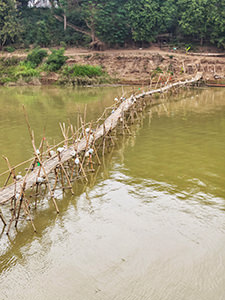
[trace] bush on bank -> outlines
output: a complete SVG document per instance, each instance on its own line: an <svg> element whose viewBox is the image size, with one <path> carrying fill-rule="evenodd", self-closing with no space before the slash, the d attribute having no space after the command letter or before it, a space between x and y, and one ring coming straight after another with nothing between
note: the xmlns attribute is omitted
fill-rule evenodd
<svg viewBox="0 0 225 300"><path fill-rule="evenodd" d="M42 49L41 50L38 46L37 48L35 48L32 52L28 54L26 61L27 62L29 62L33 67L34 68L38 67L42 62L44 58L48 56L48 54L46 50Z"/></svg>
<svg viewBox="0 0 225 300"><path fill-rule="evenodd" d="M62 74L66 76L77 77L86 77L90 78L104 76L105 74L105 73L100 66L84 65L80 65L76 64L72 66L65 66L62 72Z"/></svg>
<svg viewBox="0 0 225 300"><path fill-rule="evenodd" d="M76 65L71 66L65 65L67 58L64 54L65 50L62 48L58 50L52 50L52 54L48 55L47 51L39 48L36 48L28 54L27 58L22 60L13 57L9 58L4 58L0 59L0 84L6 84L12 82L17 82L19 79L27 83L32 82L34 78L42 78L50 72L57 72L59 75L59 84L79 85L86 85L106 83L111 82L112 79L109 76L100 66L84 65ZM43 75L42 71L47 71L47 74Z"/></svg>
<svg viewBox="0 0 225 300"><path fill-rule="evenodd" d="M68 58L67 56L64 56L65 49L63 48L62 48L58 50L52 50L52 52L48 57L45 63L45 69L51 72L55 72L61 69L61 68L65 63Z"/></svg>

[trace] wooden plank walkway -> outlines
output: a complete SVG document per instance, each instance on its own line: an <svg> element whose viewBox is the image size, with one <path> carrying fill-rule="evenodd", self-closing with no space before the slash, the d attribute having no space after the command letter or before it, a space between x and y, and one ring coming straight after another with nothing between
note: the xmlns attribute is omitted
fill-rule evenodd
<svg viewBox="0 0 225 300"><path fill-rule="evenodd" d="M198 82L202 77L202 73L198 73L195 77L189 80L177 82L172 84L169 84L161 88L156 89L145 92L135 96L131 96L120 104L118 108L113 112L95 132L95 141L101 138L112 130L117 126L119 120L123 117L125 112L128 112L131 107L136 103L135 98L136 100L158 93L162 93L176 87L181 87L186 85L190 85ZM42 177L46 177L42 168L40 172L40 167L36 167L26 178L21 178L16 184L16 192L20 193L22 187L25 179L26 184L25 188L26 190L30 188L36 184L37 176ZM15 184L12 184L0 190L0 205L6 204L9 201L15 196ZM57 155L56 155L43 162L43 166L46 174L50 174L59 164L59 159ZM60 153L61 162L62 164L73 158L74 145L67 148ZM77 145L77 153L79 154L87 148L87 140L83 137Z"/></svg>

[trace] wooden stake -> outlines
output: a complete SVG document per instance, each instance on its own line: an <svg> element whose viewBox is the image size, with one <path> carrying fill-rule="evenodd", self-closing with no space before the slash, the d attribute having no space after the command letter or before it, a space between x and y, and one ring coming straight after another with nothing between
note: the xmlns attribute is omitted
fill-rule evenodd
<svg viewBox="0 0 225 300"><path fill-rule="evenodd" d="M68 175L62 163L60 163L61 169L64 173L66 177L68 184L71 190L72 195L74 195L73 189ZM63 175L64 174L60 175L63 176Z"/></svg>
<svg viewBox="0 0 225 300"><path fill-rule="evenodd" d="M25 212L27 213L30 219L32 226L34 230L34 232L37 232L36 228L33 222L30 212L30 210L25 200L23 203L24 208L23 206Z"/></svg>
<svg viewBox="0 0 225 300"><path fill-rule="evenodd" d="M42 167L43 172L45 176L46 182L47 180L48 187L50 194L52 200L55 206L57 213L59 213L59 210L56 202L54 198L54 196L52 192L51 187L50 185L48 176L42 163L38 154L37 153L34 140L34 135L32 131L32 143L33 147L36 157L39 162L41 167Z"/></svg>
<svg viewBox="0 0 225 300"><path fill-rule="evenodd" d="M3 216L1 209L0 210L0 218L2 221L4 226L4 228L7 224Z"/></svg>

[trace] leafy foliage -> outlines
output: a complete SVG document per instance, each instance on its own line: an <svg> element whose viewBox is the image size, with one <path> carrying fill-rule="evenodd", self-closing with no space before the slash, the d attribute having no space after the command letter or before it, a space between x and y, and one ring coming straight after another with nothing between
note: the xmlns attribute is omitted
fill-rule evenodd
<svg viewBox="0 0 225 300"><path fill-rule="evenodd" d="M15 48L11 46L7 46L9 47L5 47L4 50L5 51L9 53L13 53L15 50Z"/></svg>
<svg viewBox="0 0 225 300"><path fill-rule="evenodd" d="M38 48L36 48L30 53L29 53L27 57L26 62L28 62L34 67L32 68L36 68L43 60L48 55L46 50Z"/></svg>
<svg viewBox="0 0 225 300"><path fill-rule="evenodd" d="M50 44L51 39L49 34L47 25L45 21L43 20L38 20L40 21L36 22L36 37L35 44L45 47Z"/></svg>
<svg viewBox="0 0 225 300"><path fill-rule="evenodd" d="M206 9L207 1L209 0L186 1L188 0L178 0L178 4L181 16L179 21L180 29L184 36L198 36L202 43L202 39L206 38L207 34L207 30L208 22L207 23L208 15Z"/></svg>
<svg viewBox="0 0 225 300"><path fill-rule="evenodd" d="M39 77L39 70L33 68L32 64L29 62L21 61L17 58L12 57L10 58L4 58L0 59L0 84L8 83L11 82L15 82L20 79L28 81L34 77Z"/></svg>
<svg viewBox="0 0 225 300"><path fill-rule="evenodd" d="M28 62L22 62L16 67L15 71L15 75L17 78L22 77L38 77L39 75L39 71L34 68L32 63Z"/></svg>
<svg viewBox="0 0 225 300"><path fill-rule="evenodd" d="M209 17L209 22L211 26L211 30L210 39L211 42L216 44L219 47L223 47L225 50L225 0L212 0L210 3L209 7L209 11L210 13L208 19Z"/></svg>
<svg viewBox="0 0 225 300"><path fill-rule="evenodd" d="M110 45L122 45L128 40L131 35L131 31L126 13L127 12L124 5L121 5L121 1L106 1L100 6L99 4L99 9L97 14L96 29L97 34L102 40Z"/></svg>
<svg viewBox="0 0 225 300"><path fill-rule="evenodd" d="M134 0L128 0L126 4L126 6L132 29L132 35L134 40L137 41L149 41L149 42L154 40L156 35L158 32L157 28L158 28L157 24L158 24L160 18L159 11L159 2L156 0L142 0L138 1Z"/></svg>
<svg viewBox="0 0 225 300"><path fill-rule="evenodd" d="M31 44L48 47L58 45L70 45L85 46L89 43L99 41L110 46L121 46L135 42L142 43L156 41L159 34L171 33L174 39L180 40L185 43L193 42L197 41L201 43L205 42L210 42L220 47L225 48L225 0L114 0L42 0L41 3L46 4L46 8L28 7L29 0L17 0L17 7L15 7L15 0L0 0L0 46L18 43L26 48Z"/></svg>
<svg viewBox="0 0 225 300"><path fill-rule="evenodd" d="M162 33L169 32L175 34L178 26L178 24L177 20L179 15L177 3L177 0L168 0L166 1L160 1L160 18L158 22L159 22L159 32Z"/></svg>
<svg viewBox="0 0 225 300"><path fill-rule="evenodd" d="M66 45L84 45L85 39L83 35L73 30L69 26L64 33L63 24L56 20L53 15L51 9L41 8L30 8L23 11L22 15L24 27L23 40L25 48L31 44L34 44L41 47L49 46L48 47L60 45L60 42L65 42ZM72 23L80 21L78 15L72 11L68 12ZM56 13L62 13L60 11Z"/></svg>
<svg viewBox="0 0 225 300"><path fill-rule="evenodd" d="M64 70L63 71L63 75L68 75L74 77L86 77L84 76L91 78L95 77L99 77L105 75L105 74L101 67L100 66L84 65L76 65L78 64L71 66L65 66Z"/></svg>
<svg viewBox="0 0 225 300"><path fill-rule="evenodd" d="M46 70L53 72L58 71L65 63L68 58L67 56L64 56L65 49L63 48L62 48L58 50L52 50L52 52L48 57L46 61Z"/></svg>
<svg viewBox="0 0 225 300"><path fill-rule="evenodd" d="M15 2L12 0L1 0L0 3L0 45L3 46L8 43L13 42L14 42L19 38L22 31L22 28L19 21L18 17L18 13L15 7Z"/></svg>

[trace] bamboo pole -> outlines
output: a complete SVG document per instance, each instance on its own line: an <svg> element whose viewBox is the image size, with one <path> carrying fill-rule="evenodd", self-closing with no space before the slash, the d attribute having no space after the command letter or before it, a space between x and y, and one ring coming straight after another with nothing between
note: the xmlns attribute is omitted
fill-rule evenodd
<svg viewBox="0 0 225 300"><path fill-rule="evenodd" d="M43 164L40 159L39 155L37 153L34 140L34 136L32 134L33 138L32 136L32 142L33 148L35 152L35 154L37 158L38 162L39 162L45 176L45 178L47 181L47 183L50 195L56 209L56 212L59 213L59 210L56 202L54 198L54 195L53 195L49 181L49 179L44 167Z"/></svg>
<svg viewBox="0 0 225 300"><path fill-rule="evenodd" d="M35 155L42 169L45 176L45 178L47 181L47 183L50 195L56 209L57 213L59 213L59 210L53 194L51 188L49 181L49 179L44 167L38 153L35 145L34 134L32 130L31 131L31 126L30 126L28 118L27 113L24 106L23 107L25 118L27 125L31 140Z"/></svg>
<svg viewBox="0 0 225 300"><path fill-rule="evenodd" d="M1 208L0 210L0 218L2 221L4 226L4 228L7 224L2 213Z"/></svg>

